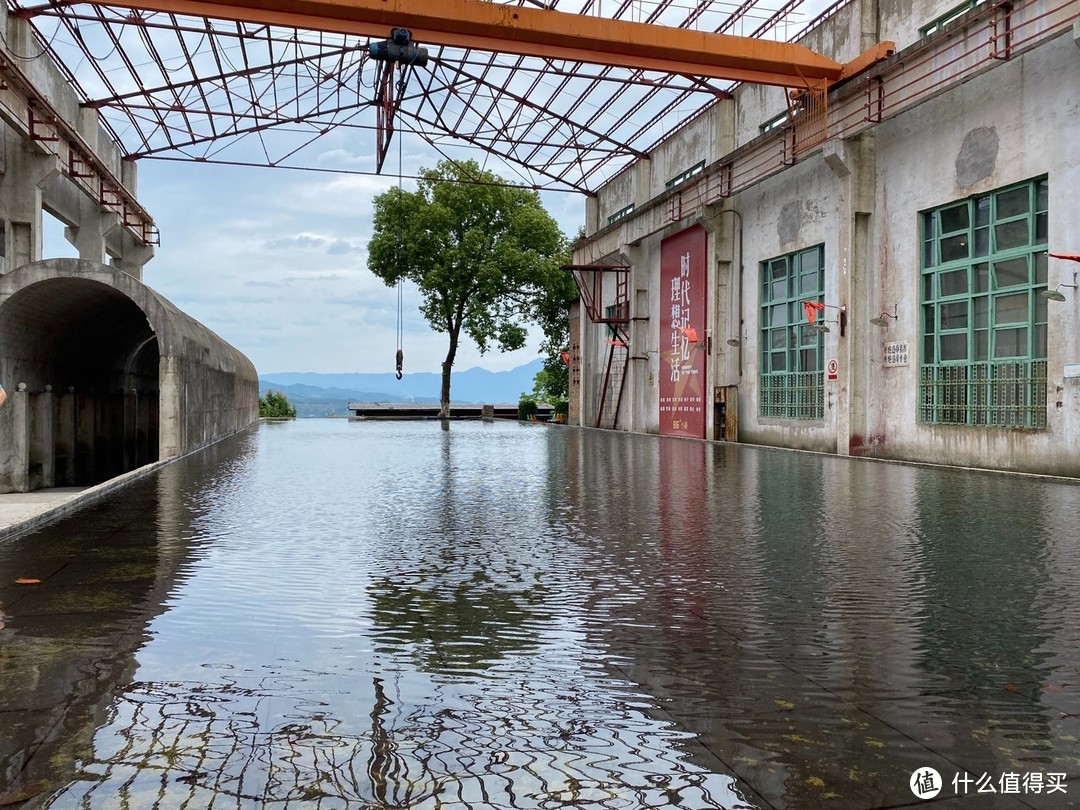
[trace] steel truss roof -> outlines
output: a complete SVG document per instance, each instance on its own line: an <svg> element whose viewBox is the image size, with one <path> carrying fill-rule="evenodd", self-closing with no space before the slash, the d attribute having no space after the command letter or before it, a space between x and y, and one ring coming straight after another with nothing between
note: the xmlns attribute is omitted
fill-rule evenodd
<svg viewBox="0 0 1080 810"><path fill-rule="evenodd" d="M375 172L379 64L368 57L368 38L176 14L61 1L38 5L9 0L10 14L27 19L40 39L36 46L55 57L86 105L96 109L128 157L190 160L368 174ZM534 188L592 193L617 172L731 90L732 82L547 58L514 56L459 47L435 46L427 67L410 69L395 80L394 128L423 140L439 159L474 158L511 182ZM814 22L797 20L805 0L492 0L504 5L535 6L578 14L784 41L793 40Z"/></svg>

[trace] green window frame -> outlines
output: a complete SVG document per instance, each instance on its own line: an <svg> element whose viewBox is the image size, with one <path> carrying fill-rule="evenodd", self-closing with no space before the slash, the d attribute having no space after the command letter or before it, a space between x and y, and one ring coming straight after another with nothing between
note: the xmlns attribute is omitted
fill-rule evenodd
<svg viewBox="0 0 1080 810"><path fill-rule="evenodd" d="M920 37L925 38L931 36L941 30L950 23L962 16L972 9L982 4L986 0L967 0L935 19L928 24L920 28Z"/></svg>
<svg viewBox="0 0 1080 810"><path fill-rule="evenodd" d="M1046 426L1047 336L1047 298L1038 293L1047 289L1048 181L1044 176L921 212L921 313L920 422L927 424L947 424L1042 430Z"/></svg>
<svg viewBox="0 0 1080 810"><path fill-rule="evenodd" d="M688 169L665 182L665 188L670 189L703 172L705 167L705 161L701 160Z"/></svg>
<svg viewBox="0 0 1080 810"><path fill-rule="evenodd" d="M635 204L632 203L608 216L607 221L609 225L613 224L629 216L635 210Z"/></svg>
<svg viewBox="0 0 1080 810"><path fill-rule="evenodd" d="M788 120L788 113L785 109L785 111L776 115L759 125L759 134L763 134L779 128L785 125Z"/></svg>
<svg viewBox="0 0 1080 810"><path fill-rule="evenodd" d="M760 266L760 313L759 416L786 419L819 420L824 418L824 335L807 322L802 302L806 300L824 303L824 244L764 261Z"/></svg>

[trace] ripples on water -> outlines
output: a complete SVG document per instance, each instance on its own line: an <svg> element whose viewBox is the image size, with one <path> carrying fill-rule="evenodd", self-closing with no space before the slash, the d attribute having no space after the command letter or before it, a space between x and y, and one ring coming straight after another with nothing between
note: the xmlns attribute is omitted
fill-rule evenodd
<svg viewBox="0 0 1080 810"><path fill-rule="evenodd" d="M913 801L907 779L925 765L942 772L1078 772L1077 617L1076 487L1031 479L914 468L725 445L515 424L310 421L270 425L173 465L114 499L37 533L0 545L0 571L53 571L35 592L0 586L7 626L0 634L0 710L17 730L0 750L4 797L52 807L410 807L427 808L864 807Z"/></svg>

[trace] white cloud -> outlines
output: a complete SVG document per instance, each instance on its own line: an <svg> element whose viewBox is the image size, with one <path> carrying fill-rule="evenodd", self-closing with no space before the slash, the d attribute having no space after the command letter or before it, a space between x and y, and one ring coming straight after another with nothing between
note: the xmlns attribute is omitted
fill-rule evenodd
<svg viewBox="0 0 1080 810"><path fill-rule="evenodd" d="M317 174L265 169L150 161L140 164L140 199L154 217L162 233L162 246L144 270L144 281L251 358L261 373L280 371L375 372L393 371L397 326L397 293L366 269L374 196L397 184L397 177ZM433 332L418 310L421 297L415 288L406 284L403 297L405 370L438 372L447 350L447 336ZM479 366L494 370L513 368L535 359L541 336L536 333L525 350L506 355L493 351L483 356L465 339L459 349L456 370ZM573 195L549 194L543 199L565 230L578 228L566 218L582 214L584 202ZM65 248L54 238L52 256ZM410 150L408 161L422 166Z"/></svg>

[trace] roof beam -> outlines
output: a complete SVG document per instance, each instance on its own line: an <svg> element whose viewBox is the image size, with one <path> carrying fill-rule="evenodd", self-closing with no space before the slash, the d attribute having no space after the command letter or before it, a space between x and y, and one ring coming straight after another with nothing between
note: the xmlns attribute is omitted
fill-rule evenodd
<svg viewBox="0 0 1080 810"><path fill-rule="evenodd" d="M824 87L850 74L843 65L797 44L720 34L475 0L236 0L108 0L109 6L370 37L386 38L393 27L409 28L418 43L466 48L544 58L566 60L692 76L791 87ZM25 9L23 14L33 16L35 9Z"/></svg>

